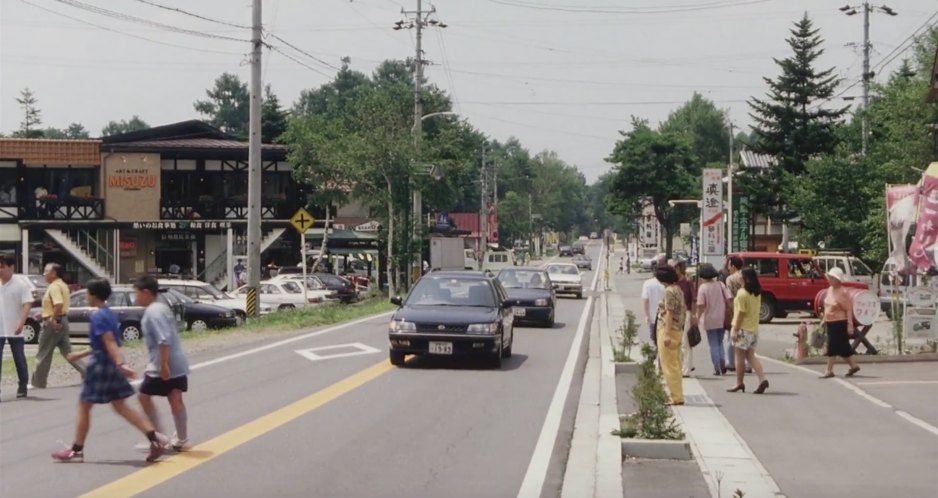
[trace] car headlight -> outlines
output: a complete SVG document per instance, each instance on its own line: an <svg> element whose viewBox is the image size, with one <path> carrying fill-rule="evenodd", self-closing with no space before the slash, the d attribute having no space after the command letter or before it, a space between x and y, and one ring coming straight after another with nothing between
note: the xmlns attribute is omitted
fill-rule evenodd
<svg viewBox="0 0 938 498"><path fill-rule="evenodd" d="M390 331L396 333L407 332L411 332L416 331L416 325L412 322L402 321L404 320L398 321L392 320L389 325Z"/></svg>
<svg viewBox="0 0 938 498"><path fill-rule="evenodd" d="M547 306L548 304L548 300L546 299L539 299L535 300L535 305L538 306Z"/></svg>
<svg viewBox="0 0 938 498"><path fill-rule="evenodd" d="M498 330L499 325L496 321L492 323L471 324L466 331L470 334L495 334Z"/></svg>

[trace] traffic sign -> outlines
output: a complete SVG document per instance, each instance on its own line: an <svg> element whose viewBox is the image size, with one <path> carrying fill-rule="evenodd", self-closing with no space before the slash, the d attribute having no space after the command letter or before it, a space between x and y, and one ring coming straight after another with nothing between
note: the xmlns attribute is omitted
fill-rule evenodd
<svg viewBox="0 0 938 498"><path fill-rule="evenodd" d="M310 228L314 225L314 219L310 213L305 209L301 207L294 214L289 221L295 229L302 235Z"/></svg>

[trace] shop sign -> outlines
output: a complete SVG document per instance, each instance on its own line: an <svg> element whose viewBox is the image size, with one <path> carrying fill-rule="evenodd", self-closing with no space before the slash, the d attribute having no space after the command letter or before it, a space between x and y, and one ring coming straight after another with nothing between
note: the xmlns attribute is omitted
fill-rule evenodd
<svg viewBox="0 0 938 498"><path fill-rule="evenodd" d="M722 169L704 169L703 174L702 226L702 249L704 255L715 256L722 256L724 251L723 202L722 179Z"/></svg>
<svg viewBox="0 0 938 498"><path fill-rule="evenodd" d="M124 239L122 238L119 243L119 249L122 256L135 256L137 251L136 239Z"/></svg>
<svg viewBox="0 0 938 498"><path fill-rule="evenodd" d="M379 228L379 223L376 221L371 221L357 226L353 229L356 231L365 232L377 232Z"/></svg>
<svg viewBox="0 0 938 498"><path fill-rule="evenodd" d="M227 221L163 221L159 222L132 222L132 228L136 230L214 230L231 228L231 222Z"/></svg>
<svg viewBox="0 0 938 498"><path fill-rule="evenodd" d="M158 177L148 169L138 169L126 168L124 169L118 169L108 176L108 186L111 188L120 188L126 190L139 191L137 190L157 188Z"/></svg>
<svg viewBox="0 0 938 498"><path fill-rule="evenodd" d="M184 241L189 242L196 241L196 234L191 232L164 232L159 234L161 241Z"/></svg>

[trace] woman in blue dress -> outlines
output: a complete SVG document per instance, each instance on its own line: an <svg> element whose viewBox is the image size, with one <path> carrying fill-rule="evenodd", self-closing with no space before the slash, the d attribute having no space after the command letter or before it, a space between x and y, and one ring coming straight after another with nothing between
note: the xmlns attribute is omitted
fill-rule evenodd
<svg viewBox="0 0 938 498"><path fill-rule="evenodd" d="M119 324L116 317L106 303L111 294L111 287L106 279L96 279L89 280L86 286L87 301L89 306L97 308L91 315L89 332L90 350L72 353L67 358L73 362L90 355L80 397L75 438L72 446L51 454L55 461L64 462L84 461L83 449L90 425L90 412L94 404L111 404L114 410L126 420L146 435L151 444L147 461L153 462L162 455L168 440L165 436L156 432L150 421L127 405L126 399L134 395L135 391L127 379L135 377L135 371L125 363L120 348Z"/></svg>

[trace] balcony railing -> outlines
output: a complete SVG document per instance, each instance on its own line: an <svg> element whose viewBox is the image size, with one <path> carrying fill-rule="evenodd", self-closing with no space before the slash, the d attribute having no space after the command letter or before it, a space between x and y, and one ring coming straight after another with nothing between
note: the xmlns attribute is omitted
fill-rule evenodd
<svg viewBox="0 0 938 498"><path fill-rule="evenodd" d="M175 220L196 219L221 219L242 220L247 218L247 200L237 196L220 200L214 200L209 198L191 199L165 198L161 199L161 219ZM297 209L304 204L299 200L278 200L264 199L262 203L261 219L289 219Z"/></svg>
<svg viewBox="0 0 938 498"><path fill-rule="evenodd" d="M19 218L26 220L99 220L104 218L104 200L96 198L72 198L60 199L53 197L48 197L39 200L29 201L23 205L19 206Z"/></svg>

